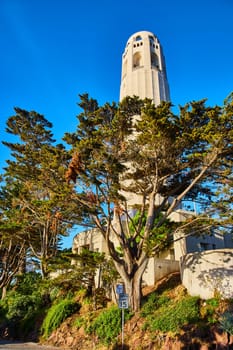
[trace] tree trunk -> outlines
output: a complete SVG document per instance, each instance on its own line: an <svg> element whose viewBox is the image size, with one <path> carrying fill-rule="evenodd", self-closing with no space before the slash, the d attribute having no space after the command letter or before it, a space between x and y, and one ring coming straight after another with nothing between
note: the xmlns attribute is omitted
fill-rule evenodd
<svg viewBox="0 0 233 350"><path fill-rule="evenodd" d="M7 286L3 286L2 288L2 292L1 299L2 300L6 297L7 291Z"/></svg>
<svg viewBox="0 0 233 350"><path fill-rule="evenodd" d="M127 273L122 265L120 266L116 261L115 264L116 268L118 271L124 283L125 291L125 292L128 296L129 300L129 308L135 312L139 310L140 310L142 295L141 286L142 276L144 272L148 262L148 258L146 258L138 267L129 274Z"/></svg>
<svg viewBox="0 0 233 350"><path fill-rule="evenodd" d="M126 294L128 294L129 300L129 308L133 310L133 311L137 311L140 309L142 293L141 295L141 278L136 278L136 275L132 276L134 277L124 280Z"/></svg>
<svg viewBox="0 0 233 350"><path fill-rule="evenodd" d="M42 279L45 279L48 275L48 267L47 260L45 259L41 259L40 263L41 273Z"/></svg>

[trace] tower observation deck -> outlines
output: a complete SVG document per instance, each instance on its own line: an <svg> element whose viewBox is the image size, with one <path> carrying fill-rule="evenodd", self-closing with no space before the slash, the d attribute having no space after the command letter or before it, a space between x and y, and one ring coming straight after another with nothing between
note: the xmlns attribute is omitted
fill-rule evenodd
<svg viewBox="0 0 233 350"><path fill-rule="evenodd" d="M142 99L147 98L151 99L156 106L162 101L170 101L169 87L167 79L166 68L162 48L158 39L153 33L146 31L141 31L132 35L128 40L122 58L122 68L120 92L120 100L127 96L137 96Z"/></svg>

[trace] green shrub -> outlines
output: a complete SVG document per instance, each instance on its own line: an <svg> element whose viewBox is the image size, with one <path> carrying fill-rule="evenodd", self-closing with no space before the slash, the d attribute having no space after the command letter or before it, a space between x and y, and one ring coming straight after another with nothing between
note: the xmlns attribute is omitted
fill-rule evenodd
<svg viewBox="0 0 233 350"><path fill-rule="evenodd" d="M219 306L220 300L216 298L213 298L206 300L202 305L200 310L202 318L208 321L208 323L214 324L217 320L218 319L216 311Z"/></svg>
<svg viewBox="0 0 233 350"><path fill-rule="evenodd" d="M219 320L221 327L223 330L231 335L233 335L233 316L232 312L226 311L227 312L223 313Z"/></svg>
<svg viewBox="0 0 233 350"><path fill-rule="evenodd" d="M73 301L69 299L65 299L54 305L49 309L47 314L44 320L41 328L44 336L47 337L51 334L51 332L57 328L65 319L76 311L80 308L80 305Z"/></svg>
<svg viewBox="0 0 233 350"><path fill-rule="evenodd" d="M220 301L218 298L213 298L206 300L206 304L208 305L215 310L219 305Z"/></svg>
<svg viewBox="0 0 233 350"><path fill-rule="evenodd" d="M164 295L159 295L155 293L152 293L142 307L141 312L141 316L144 317L148 316L149 315L154 312L154 311L160 307L169 303L170 299L168 296Z"/></svg>
<svg viewBox="0 0 233 350"><path fill-rule="evenodd" d="M150 326L151 331L171 332L175 333L179 331L180 328L186 324L190 323L195 322L199 319L199 308L198 304L199 298L193 297L188 296L179 301L175 303L171 302L167 305L160 307L154 314L152 318L151 316L149 322L147 322Z"/></svg>
<svg viewBox="0 0 233 350"><path fill-rule="evenodd" d="M17 333L20 338L22 338L22 336L27 338L30 333L33 332L34 335L38 334L39 336L40 330L40 324L41 324L40 320L42 320L44 316L45 312L44 308L40 308L42 309L36 309L29 314L25 318L21 319L16 323L17 327Z"/></svg>
<svg viewBox="0 0 233 350"><path fill-rule="evenodd" d="M43 302L42 297L39 293L35 292L30 295L23 295L15 291L10 291L5 299L3 299L0 303L0 307L2 311L1 313L5 312L5 317L9 320L17 320L29 317L36 310L40 309L42 305Z"/></svg>
<svg viewBox="0 0 233 350"><path fill-rule="evenodd" d="M122 321L121 316L122 311L116 306L113 306L105 311L101 312L97 318L96 319L92 321L90 325L86 331L90 334L94 334L98 336L100 342L104 344L108 345L114 342L116 339L121 330ZM125 316L125 320L127 321L131 316L131 314L127 311L126 310L124 314Z"/></svg>
<svg viewBox="0 0 233 350"><path fill-rule="evenodd" d="M16 282L14 289L19 293L23 295L30 295L35 292L34 291L38 289L38 288L41 284L42 279L40 274L35 272L28 272L23 274L17 275Z"/></svg>

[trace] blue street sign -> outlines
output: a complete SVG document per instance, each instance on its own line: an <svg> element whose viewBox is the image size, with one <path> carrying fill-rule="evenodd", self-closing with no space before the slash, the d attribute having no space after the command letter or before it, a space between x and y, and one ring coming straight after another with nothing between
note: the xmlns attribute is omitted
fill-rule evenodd
<svg viewBox="0 0 233 350"><path fill-rule="evenodd" d="M117 284L116 287L116 293L119 294L123 294L124 292L124 285L122 284Z"/></svg>
<svg viewBox="0 0 233 350"><path fill-rule="evenodd" d="M118 306L121 309L125 309L129 308L128 295L129 294L125 294L121 293L120 295L119 293Z"/></svg>

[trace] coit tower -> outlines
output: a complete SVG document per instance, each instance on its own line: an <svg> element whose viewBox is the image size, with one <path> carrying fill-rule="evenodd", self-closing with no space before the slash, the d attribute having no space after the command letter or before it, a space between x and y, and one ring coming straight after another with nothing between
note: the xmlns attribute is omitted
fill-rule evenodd
<svg viewBox="0 0 233 350"><path fill-rule="evenodd" d="M164 58L162 48L158 39L153 33L146 31L141 31L132 35L128 40L122 58L122 69L120 93L120 100L127 96L139 96L141 99L148 98L152 99L153 103L157 106L162 101L170 101L169 89Z"/></svg>

